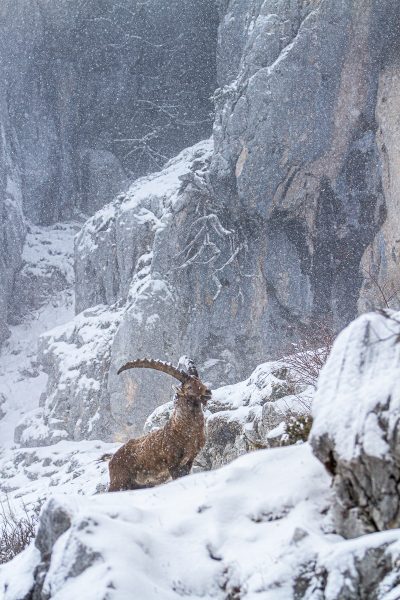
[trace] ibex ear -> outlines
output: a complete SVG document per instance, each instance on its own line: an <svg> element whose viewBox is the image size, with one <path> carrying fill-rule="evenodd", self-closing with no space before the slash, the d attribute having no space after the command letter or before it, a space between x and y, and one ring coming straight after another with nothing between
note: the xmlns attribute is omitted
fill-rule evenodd
<svg viewBox="0 0 400 600"><path fill-rule="evenodd" d="M199 375L196 367L194 363L193 359L192 359L185 355L184 355L182 356L181 356L178 362L178 368L183 371L187 373L187 374L195 377L199 377Z"/></svg>

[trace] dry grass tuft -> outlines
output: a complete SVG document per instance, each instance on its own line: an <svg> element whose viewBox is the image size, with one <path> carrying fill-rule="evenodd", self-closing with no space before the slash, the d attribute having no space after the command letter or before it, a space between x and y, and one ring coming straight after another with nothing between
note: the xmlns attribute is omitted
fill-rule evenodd
<svg viewBox="0 0 400 600"><path fill-rule="evenodd" d="M11 505L7 497L5 501L0 502L0 564L8 562L28 546L32 539L35 537L39 514L41 506L38 503L31 511L23 504L22 511L19 515Z"/></svg>
<svg viewBox="0 0 400 600"><path fill-rule="evenodd" d="M320 372L328 357L333 345L336 335L330 327L324 323L314 323L313 330L302 342L293 345L293 352L289 356L285 357L285 363L291 372L294 383L303 386L311 386L315 388Z"/></svg>

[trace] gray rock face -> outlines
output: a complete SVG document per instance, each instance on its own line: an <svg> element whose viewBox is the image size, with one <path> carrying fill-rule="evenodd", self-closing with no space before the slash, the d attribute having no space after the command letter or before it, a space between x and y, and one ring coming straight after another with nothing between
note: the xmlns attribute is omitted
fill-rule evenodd
<svg viewBox="0 0 400 600"><path fill-rule="evenodd" d="M400 332L400 321L398 312L386 315L369 314L359 318L338 337L327 363L322 372L313 406L314 422L311 434L311 442L314 452L332 474L335 494L334 518L338 532L347 537L355 537L365 533L400 527L400 510L398 488L400 477L399 434L400 412L400 391L398 377L400 354L399 336Z"/></svg>
<svg viewBox="0 0 400 600"><path fill-rule="evenodd" d="M80 206L81 210L85 213L90 214L94 213L108 203L110 198L114 197L128 184L125 173L120 162L115 155L106 150L100 150L88 149L81 152L80 156L81 166L80 172L81 178L80 187L81 191Z"/></svg>
<svg viewBox="0 0 400 600"><path fill-rule="evenodd" d="M23 219L20 175L15 160L15 139L5 114L3 98L0 91L0 230L0 345L8 336L8 330L7 326L15 274L21 265L21 257L25 234L25 225ZM0 62L0 77L2 71Z"/></svg>
<svg viewBox="0 0 400 600"><path fill-rule="evenodd" d="M75 3L64 0L49 3L45 1L5 0L2 6L2 21L0 33L8 116L19 141L18 161L21 169L24 197L24 211L34 222L47 224L70 216L75 209L92 214L126 186L126 174L136 177L159 167L179 150L211 133L209 97L215 88L215 54L217 15L212 0L172 0L166 5L162 0L115 2L110 0Z"/></svg>
<svg viewBox="0 0 400 600"><path fill-rule="evenodd" d="M39 528L35 540L35 545L40 551L42 559L45 560L49 559L54 545L58 538L71 527L71 515L66 508L65 505L58 504L56 499L52 498L46 506L40 517Z"/></svg>
<svg viewBox="0 0 400 600"><path fill-rule="evenodd" d="M4 417L6 413L5 412L3 409L3 406L6 402L6 396L2 393L0 393L0 420Z"/></svg>
<svg viewBox="0 0 400 600"><path fill-rule="evenodd" d="M219 90L216 94L215 151L212 163L212 183L224 211L224 227L237 232L248 252L246 265L244 251L238 254L238 264L257 281L258 314L246 319L257 354L279 350L285 341L313 320L332 315L334 325L340 327L355 316L363 278L358 267L372 243L376 249L389 204L395 201L385 170L394 169L396 148L393 133L387 133L395 119L397 67L392 66L393 54L381 46L390 38L394 22L400 18L397 4L354 0L345 3L311 2L239 1L219 4L222 18L219 33ZM394 243L380 246L382 266ZM389 156L383 148L387 134L394 142ZM391 99L389 106L381 99L388 85ZM396 218L385 229L395 231ZM391 263L396 262L398 254L396 249Z"/></svg>
<svg viewBox="0 0 400 600"><path fill-rule="evenodd" d="M363 284L358 305L361 312L377 307L390 307L398 309L400 305L399 287L398 238L397 233L399 229L398 191L399 187L398 172L395 166L398 154L399 126L395 117L398 113L398 87L400 79L397 62L392 64L389 60L379 77L376 112L377 128L377 140L379 144L383 183L385 194L386 218L371 244L365 250L362 261Z"/></svg>
<svg viewBox="0 0 400 600"><path fill-rule="evenodd" d="M9 313L9 308L13 285L14 276L21 263L21 257L23 242L25 231L21 212L19 208L7 199L2 202L0 201L0 209L2 221L0 228L0 234L2 238L2 242L0 250L0 345L8 336L8 329L7 325Z"/></svg>

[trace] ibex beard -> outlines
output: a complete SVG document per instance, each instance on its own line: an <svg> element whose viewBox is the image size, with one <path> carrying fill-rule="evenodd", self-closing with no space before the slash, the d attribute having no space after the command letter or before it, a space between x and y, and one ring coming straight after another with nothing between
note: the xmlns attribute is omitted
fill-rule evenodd
<svg viewBox="0 0 400 600"><path fill-rule="evenodd" d="M131 368L152 368L171 375L180 381L181 385L176 393L174 410L170 418L163 428L127 442L114 454L109 464L110 483L109 491L131 490L155 486L166 481L187 475L191 470L194 459L205 444L205 421L203 411L203 407L211 397L211 390L199 380L197 371L193 365L189 374L167 363L148 359L140 359L126 364L119 369L118 373Z"/></svg>

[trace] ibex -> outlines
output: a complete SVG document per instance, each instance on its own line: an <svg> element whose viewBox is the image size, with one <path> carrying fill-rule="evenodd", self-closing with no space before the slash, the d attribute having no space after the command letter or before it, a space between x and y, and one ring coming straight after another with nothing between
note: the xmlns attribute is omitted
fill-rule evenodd
<svg viewBox="0 0 400 600"><path fill-rule="evenodd" d="M119 369L118 374L128 369L135 368L150 368L169 374L179 381L181 385L176 392L174 410L169 420L162 429L156 430L136 439L131 439L120 448L113 456L109 464L109 470L110 480L109 491L117 491L138 489L152 486L186 475L190 472L194 459L205 443L205 425L202 405L207 403L211 396L211 390L201 382L196 369L190 360L188 372L161 361L146 359L140 359L126 364Z"/></svg>

